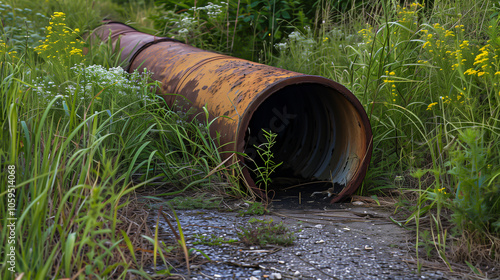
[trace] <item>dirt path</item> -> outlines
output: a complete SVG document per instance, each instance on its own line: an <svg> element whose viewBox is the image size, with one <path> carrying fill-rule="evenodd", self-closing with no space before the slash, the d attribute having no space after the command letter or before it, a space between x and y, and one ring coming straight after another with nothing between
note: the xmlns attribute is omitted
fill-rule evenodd
<svg viewBox="0 0 500 280"><path fill-rule="evenodd" d="M178 215L189 247L194 247L210 257L211 261L206 263L192 266L191 279L364 279L450 279L441 272L425 271L417 276L413 258L408 252L412 245L410 233L389 220L389 213L379 208L356 206L349 204L337 204L333 206L322 206L322 209L287 209L277 203L268 215L239 217L237 212L222 212L215 210L178 210ZM212 239L217 237L223 240L238 240L237 232L252 218L282 222L294 233L296 238L293 245L288 247L274 246L247 246L239 242L210 245L197 244L202 236ZM171 232L166 223L160 222L160 229L166 232ZM182 269L173 272L183 274L187 273Z"/></svg>

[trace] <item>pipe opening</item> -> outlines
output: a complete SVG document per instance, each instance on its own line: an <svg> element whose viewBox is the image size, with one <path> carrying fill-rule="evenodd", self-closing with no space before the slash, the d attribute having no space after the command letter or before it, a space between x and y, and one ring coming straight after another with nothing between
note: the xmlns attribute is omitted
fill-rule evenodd
<svg viewBox="0 0 500 280"><path fill-rule="evenodd" d="M255 147L267 142L262 129L276 133L276 143L272 148L275 163L283 162L271 176L272 182L269 187L277 193L285 189L294 190L309 193L326 190L334 186L333 193L339 193L355 175L366 150L361 123L361 118L354 107L341 93L330 87L321 84L309 83L301 83L287 86L273 93L259 105L251 117L245 136L245 152L251 159L244 160L250 170L254 170L257 166L264 166L264 162L259 156ZM255 172L250 171L253 180L257 182L258 178Z"/></svg>

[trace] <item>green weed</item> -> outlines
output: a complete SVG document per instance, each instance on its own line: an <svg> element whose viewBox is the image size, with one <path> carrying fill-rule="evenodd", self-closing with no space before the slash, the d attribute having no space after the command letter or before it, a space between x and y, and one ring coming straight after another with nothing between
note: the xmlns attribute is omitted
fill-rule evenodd
<svg viewBox="0 0 500 280"><path fill-rule="evenodd" d="M295 238L294 233L289 230L282 222L277 223L272 220L265 221L267 220L250 219L247 226L239 228L238 236L243 243L250 246L253 245L265 246L269 244L284 246L288 246L292 245Z"/></svg>
<svg viewBox="0 0 500 280"><path fill-rule="evenodd" d="M254 215L263 215L269 212L264 204L260 202L249 202L250 206L246 209L242 210L239 211L239 215L237 216Z"/></svg>
<svg viewBox="0 0 500 280"><path fill-rule="evenodd" d="M259 145L254 145L260 158L263 162L263 166L257 166L254 172L256 173L258 180L256 180L256 185L263 185L266 194L267 194L269 185L272 181L271 176L274 171L283 163L281 162L276 164L273 160L274 155L272 151L272 148L276 143L275 137L278 135L270 131L263 130L266 142Z"/></svg>
<svg viewBox="0 0 500 280"><path fill-rule="evenodd" d="M491 150L492 144L485 144L484 134L477 130L467 129L459 135L459 139L456 145L460 145L460 148L454 149L447 164L451 168L447 173L453 175L453 183L450 192L455 193L451 207L454 211L452 218L455 224L462 229L473 231L477 230L491 232L500 232L500 183L495 179L500 175L500 171L497 166L493 165L492 158L498 156L495 150Z"/></svg>

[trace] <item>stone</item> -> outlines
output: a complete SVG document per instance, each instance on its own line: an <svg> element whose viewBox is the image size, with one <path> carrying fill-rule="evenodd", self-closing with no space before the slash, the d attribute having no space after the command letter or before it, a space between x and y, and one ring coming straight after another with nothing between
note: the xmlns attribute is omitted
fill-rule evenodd
<svg viewBox="0 0 500 280"><path fill-rule="evenodd" d="M268 278L271 279L282 279L282 275L279 273L271 273L270 277Z"/></svg>

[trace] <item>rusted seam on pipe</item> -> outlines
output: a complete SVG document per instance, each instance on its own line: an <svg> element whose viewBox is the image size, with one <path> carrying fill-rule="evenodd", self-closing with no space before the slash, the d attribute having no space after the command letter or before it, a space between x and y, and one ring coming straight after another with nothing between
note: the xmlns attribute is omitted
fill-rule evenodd
<svg viewBox="0 0 500 280"><path fill-rule="evenodd" d="M179 41L174 39L162 37L157 37L161 39L156 39L156 36L155 36L152 41L145 44L139 48L134 53L129 59L128 64L125 69L128 72L130 72L130 67L132 63L139 54L144 50L152 45L162 42L179 42Z"/></svg>

